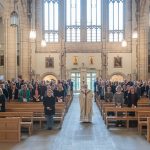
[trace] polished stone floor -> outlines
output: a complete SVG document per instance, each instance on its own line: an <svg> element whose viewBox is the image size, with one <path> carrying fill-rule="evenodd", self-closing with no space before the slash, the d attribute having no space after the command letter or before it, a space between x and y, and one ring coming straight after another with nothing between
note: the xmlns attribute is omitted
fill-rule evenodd
<svg viewBox="0 0 150 150"><path fill-rule="evenodd" d="M23 135L20 143L0 143L0 150L150 150L150 145L143 136L138 136L137 131L132 129L128 130L124 129L119 129L107 130L101 117L98 109L95 102L93 102L94 111L93 118L93 123L91 124L87 124L89 123L84 124L79 122L79 108L78 95L75 95L71 106L65 118L62 129L61 130L57 130L49 131L42 129L43 130L38 130L36 129L31 137L26 136L28 135Z"/></svg>

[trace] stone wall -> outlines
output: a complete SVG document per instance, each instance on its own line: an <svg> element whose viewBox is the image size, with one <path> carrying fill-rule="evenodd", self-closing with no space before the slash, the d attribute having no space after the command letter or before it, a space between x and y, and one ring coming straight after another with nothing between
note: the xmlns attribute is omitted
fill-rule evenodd
<svg viewBox="0 0 150 150"><path fill-rule="evenodd" d="M85 7L82 8L82 12L83 16L81 23L82 26L81 31L81 42L77 43L74 42L72 43L65 42L65 15L64 11L66 6L62 0L60 4L59 19L59 32L59 43L47 43L47 47L43 48L41 47L40 43L43 38L43 9L42 0L32 0L32 18L28 12L27 1L17 1L17 11L19 14L20 23L18 29L18 35L16 29L9 26L10 22L10 14L13 9L13 0L8 0L4 1L0 0L0 4L2 2L5 7L3 8L5 13L1 15L3 20L4 42L5 66L0 69L0 73L4 75L6 79L16 78L18 75L22 75L24 79L38 78L43 77L44 74L53 74L60 78L69 78L69 72L74 69L79 70L83 62L87 68L96 70L97 76L101 76L104 78L108 78L115 73L119 73L127 77L129 76L133 79L135 79L135 75L139 79L148 79L148 72L147 68L148 64L148 46L149 6L149 1L141 0L146 1L140 4L140 11L137 12L136 5L135 0L126 0L125 23L125 38L128 43L128 46L124 48L121 47L121 43L119 42L112 43L108 41L108 22L107 18L108 16L107 1L105 0L101 0L104 5L103 10L104 12L102 18L103 29L102 34L102 42L94 43L87 43L86 41L85 22L86 18ZM54 68L49 69L45 67L45 58L50 56L54 58ZM29 32L31 27L35 27L37 32L37 36L36 40L29 40ZM114 68L114 57L118 56L122 58L122 68ZM138 39L132 39L132 33L136 28L138 32ZM16 62L17 48L19 50L20 64L18 68ZM73 65L72 60L74 56L77 56L79 60L78 65ZM94 62L91 66L89 63L89 57L93 57ZM139 18L138 21L136 19L137 13ZM31 25L30 19L32 19L32 24ZM19 40L17 40L17 36L19 36ZM17 42L19 46L16 45L16 41ZM60 57L63 56L63 59Z"/></svg>

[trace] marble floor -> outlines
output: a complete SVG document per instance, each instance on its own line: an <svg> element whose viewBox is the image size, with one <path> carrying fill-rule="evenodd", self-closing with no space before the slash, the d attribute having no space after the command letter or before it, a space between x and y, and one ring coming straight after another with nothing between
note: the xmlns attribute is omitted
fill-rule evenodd
<svg viewBox="0 0 150 150"><path fill-rule="evenodd" d="M136 130L131 129L129 130L123 129L119 129L107 130L101 117L98 109L95 102L93 102L93 108L94 112L93 117L93 122L92 124L84 123L84 124L79 122L79 108L78 95L74 95L74 99L68 112L66 116L61 130L56 130L56 129L52 131L41 129L43 130L35 130L32 136L28 137L27 135L22 135L22 139L20 143L0 143L0 150L149 150L150 148L150 143L148 143L144 137L145 136L140 136L138 135Z"/></svg>

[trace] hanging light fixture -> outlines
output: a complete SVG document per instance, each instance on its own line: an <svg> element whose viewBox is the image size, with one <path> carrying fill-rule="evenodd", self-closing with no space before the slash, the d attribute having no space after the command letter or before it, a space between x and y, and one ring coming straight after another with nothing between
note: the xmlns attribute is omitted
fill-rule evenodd
<svg viewBox="0 0 150 150"><path fill-rule="evenodd" d="M15 5L17 2L17 0L14 0L14 10L11 12L10 17L10 26L15 27L17 27L19 22L19 18L17 12L15 10Z"/></svg>
<svg viewBox="0 0 150 150"><path fill-rule="evenodd" d="M46 42L47 41L43 40L41 42L41 47L46 47Z"/></svg>
<svg viewBox="0 0 150 150"><path fill-rule="evenodd" d="M121 44L122 47L127 47L127 41L125 40L123 40Z"/></svg>
<svg viewBox="0 0 150 150"><path fill-rule="evenodd" d="M136 29L134 32L133 30L132 37L133 39L137 39L138 37L138 33Z"/></svg>
<svg viewBox="0 0 150 150"><path fill-rule="evenodd" d="M29 38L33 40L36 39L36 31L33 29L31 29L29 36Z"/></svg>

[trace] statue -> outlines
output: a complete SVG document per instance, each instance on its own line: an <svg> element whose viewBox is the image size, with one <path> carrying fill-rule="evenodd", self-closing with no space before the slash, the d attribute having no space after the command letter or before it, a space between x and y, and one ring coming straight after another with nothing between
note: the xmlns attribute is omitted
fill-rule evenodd
<svg viewBox="0 0 150 150"><path fill-rule="evenodd" d="M78 61L77 56L74 56L73 60L73 64L76 65L78 64Z"/></svg>
<svg viewBox="0 0 150 150"><path fill-rule="evenodd" d="M92 55L90 58L90 64L93 65L94 64Z"/></svg>

